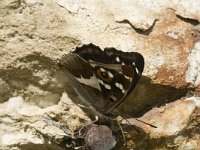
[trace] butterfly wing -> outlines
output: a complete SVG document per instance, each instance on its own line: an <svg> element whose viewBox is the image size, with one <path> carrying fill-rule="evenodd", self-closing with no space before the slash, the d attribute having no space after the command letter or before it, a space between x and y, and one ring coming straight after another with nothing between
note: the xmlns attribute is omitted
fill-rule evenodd
<svg viewBox="0 0 200 150"><path fill-rule="evenodd" d="M93 69L90 64L79 56L79 55L71 53L66 55L59 60L58 65L66 75L67 78L69 83L73 88L83 103L89 109L94 113L97 113L99 117L103 115L103 107L105 106L104 99L102 96L102 92L99 85L95 75Z"/></svg>
<svg viewBox="0 0 200 150"><path fill-rule="evenodd" d="M144 65L144 59L142 55L136 52L124 52L117 50L114 48L107 48L103 51L98 47L92 44L88 44L90 45L84 45L81 47L76 49L73 53L77 54L89 63L92 68L103 95L105 103L104 101L105 106L103 108L103 112L106 114L112 111L112 109L116 108L121 102L123 102L135 86L140 78L143 71Z"/></svg>

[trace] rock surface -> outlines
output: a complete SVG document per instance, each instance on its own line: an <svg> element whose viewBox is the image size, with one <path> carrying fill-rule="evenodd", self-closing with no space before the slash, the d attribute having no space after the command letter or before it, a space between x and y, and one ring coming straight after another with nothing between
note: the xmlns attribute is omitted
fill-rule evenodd
<svg viewBox="0 0 200 150"><path fill-rule="evenodd" d="M75 49L75 47L85 44L92 43L101 47L102 49L106 47L113 47L126 51L138 51L145 57L145 67L143 75L137 86L133 91L128 98L117 110L157 126L157 128L153 128L149 126L136 121L130 120L135 126L140 127L141 133L139 134L133 129L126 135L128 147L138 149L144 148L153 149L200 149L199 131L200 121L199 115L200 115L200 43L200 2L193 0L186 1L182 0L162 0L158 1L148 0L129 0L125 1L119 0L115 2L108 0L70 0L66 1L62 0L0 0L0 7L0 119L0 149L37 149L38 147L44 149L64 149L67 147L73 147L74 134L77 128L91 121L84 113L79 106L78 98L68 83L64 74L57 66L57 60L67 53ZM117 147L121 149L122 145L117 143Z"/></svg>

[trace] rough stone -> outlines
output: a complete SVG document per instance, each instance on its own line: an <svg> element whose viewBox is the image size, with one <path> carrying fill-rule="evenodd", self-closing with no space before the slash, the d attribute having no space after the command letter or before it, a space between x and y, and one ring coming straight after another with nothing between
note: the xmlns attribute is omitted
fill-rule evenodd
<svg viewBox="0 0 200 150"><path fill-rule="evenodd" d="M121 0L114 2L110 0L72 0L68 1L60 0L0 0L0 7L0 103L0 149L63 149L64 146L73 147L74 139L73 135L77 128L91 121L82 109L84 106L79 105L80 98L75 95L72 86L67 81L65 75L57 66L57 60L67 53L75 49L75 47L85 44L92 43L101 47L102 49L106 47L113 47L125 51L136 51L141 53L145 59L145 66L143 75L137 86L130 95L117 110L125 114L138 117L148 123L155 124L158 128L153 128L133 120L133 123L143 131L139 134L133 129L127 136L127 143L129 147L140 149L144 147L150 149L199 149L199 119L200 71L199 67L200 63L199 51L200 29L200 3L195 0L170 0L162 0L158 1L150 0L129 0L125 1ZM120 149L122 145L117 141Z"/></svg>
<svg viewBox="0 0 200 150"><path fill-rule="evenodd" d="M115 147L116 142L113 136L112 132L107 126L103 125L99 126L92 126L87 132L85 136L85 141L88 148L96 150L109 150Z"/></svg>
<svg viewBox="0 0 200 150"><path fill-rule="evenodd" d="M163 149L168 149L172 148L179 149L185 149L190 148L196 150L200 148L198 144L199 142L199 128L196 126L199 126L199 118L200 98L191 97L189 98L183 98L174 102L165 105L158 108L155 108L148 112L144 115L138 119L150 124L156 126L156 128L150 126L146 124L131 118L126 120L128 120L130 125L130 123L135 125L141 129L141 132L143 132L146 134L139 134L140 138L136 138L138 135L138 133L134 131L130 132L131 136L135 138L134 145L133 143L135 149L142 147L148 149L156 149L159 145ZM125 120L124 123L128 123ZM148 145L145 143L149 143Z"/></svg>
<svg viewBox="0 0 200 150"><path fill-rule="evenodd" d="M10 95L10 91L11 93L10 88L8 84L7 85L5 81L4 83L4 81L0 79L0 101L2 102L8 99Z"/></svg>

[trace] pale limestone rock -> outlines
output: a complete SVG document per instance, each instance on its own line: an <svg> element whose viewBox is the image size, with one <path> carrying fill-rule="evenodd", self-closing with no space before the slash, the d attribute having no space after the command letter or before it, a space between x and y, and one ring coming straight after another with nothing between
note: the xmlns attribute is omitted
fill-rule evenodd
<svg viewBox="0 0 200 150"><path fill-rule="evenodd" d="M79 126L91 121L81 109L86 106L77 105L79 99L75 94L65 77L64 73L60 71L56 63L56 59L61 58L63 54L70 52L76 47L82 44L94 43L102 48L109 47L113 47L126 51L137 51L143 54L145 61L145 67L143 75L136 88L119 109L124 113L139 117L146 122L154 124L159 127L155 129L138 122L133 123L142 128L146 133L144 137L149 145L144 145L144 140L139 140L143 135L135 135L134 131L130 132L128 144L139 149L146 147L149 149L167 149L171 148L184 149L199 149L200 144L198 131L199 121L199 98L200 88L199 84L200 78L199 64L200 60L199 47L199 41L200 3L195 0L162 0L158 1L152 0L129 0L125 1L121 0L116 1L106 0L15 0L0 0L0 78L0 123L0 149L43 149L47 148L56 149L63 149L59 146L67 138L71 137L75 129ZM186 95L191 96L193 93L197 97L179 99Z"/></svg>
<svg viewBox="0 0 200 150"><path fill-rule="evenodd" d="M199 74L200 70L200 58L199 60L200 54L200 42L196 43L195 43L194 47L190 55L188 56L189 66L186 76L186 81L191 83L195 85L196 86L198 86L200 83L200 78Z"/></svg>
<svg viewBox="0 0 200 150"><path fill-rule="evenodd" d="M42 4L43 0L25 0L25 3L32 5L33 4Z"/></svg>
<svg viewBox="0 0 200 150"><path fill-rule="evenodd" d="M196 150L200 148L198 144L196 143L199 143L199 134L196 130L193 122L194 121L192 117L190 116L198 116L199 112L195 110L199 110L200 106L200 98L198 97L192 97L188 98L184 98L171 103L166 104L166 105L158 108L154 108L138 119L146 122L156 126L157 128L150 127L150 126L140 122L133 119L128 119L129 123L135 124L138 128L139 126L145 134L141 134L139 139L141 141L137 141L136 148L140 148L138 146L149 149L156 149L156 147L160 144L154 144L161 142L167 144L166 149L173 147L176 147L176 149L190 148ZM137 136L138 133L133 132L131 133L130 133L133 137ZM190 139L188 136L185 136L188 131L190 135L194 137ZM197 120L195 121L199 121L199 116L198 118L194 118ZM150 136L150 138L146 139L146 136ZM199 126L199 122L195 125ZM144 143L152 143L148 145ZM124 123L128 123L125 120ZM162 147L162 143L160 146Z"/></svg>
<svg viewBox="0 0 200 150"><path fill-rule="evenodd" d="M12 9L18 8L20 6L21 2L20 0L9 0L5 1L1 1L0 4L1 4L0 8L2 8L6 7Z"/></svg>

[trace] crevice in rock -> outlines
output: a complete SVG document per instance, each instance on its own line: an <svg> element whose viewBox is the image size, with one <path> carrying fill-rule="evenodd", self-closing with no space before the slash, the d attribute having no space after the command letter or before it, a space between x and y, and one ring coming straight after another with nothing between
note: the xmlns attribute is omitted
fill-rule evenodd
<svg viewBox="0 0 200 150"><path fill-rule="evenodd" d="M63 87L58 85L56 78L57 64L51 59L38 53L34 53L18 59L12 64L5 69L0 69L0 76L2 80L3 81L7 84L10 90L6 93L3 93L12 97L13 96L19 95L21 96L26 100L42 108L44 108L58 103L62 92ZM1 98L5 96L0 94Z"/></svg>
<svg viewBox="0 0 200 150"><path fill-rule="evenodd" d="M184 17L180 15L176 15L177 17L178 18L183 21L192 25L195 26L199 25L200 23L197 19L187 18Z"/></svg>
<svg viewBox="0 0 200 150"><path fill-rule="evenodd" d="M33 76L34 72L45 70L49 71L49 76L52 75L55 70L56 66L52 59L48 58L49 57L42 56L38 53L34 53L36 54L27 55L26 57L20 58L13 64L12 64L5 69L0 69L0 75L2 79L8 83L13 80L18 81L24 82L36 85L36 86L40 86L42 88L46 90L49 90L50 86L49 88L48 85L42 85L37 82L40 80L41 80L42 76ZM16 88L15 86L14 88Z"/></svg>
<svg viewBox="0 0 200 150"><path fill-rule="evenodd" d="M152 83L151 79L145 76L142 76L142 77L139 81L136 87L132 92L128 98L119 106L119 110L126 114L128 114L133 117L139 117L141 116L150 110L155 107L159 107L165 105L170 102L172 102L182 97L185 97L187 93L187 92L191 90L189 87L180 88L176 88L169 85L164 85L160 84Z"/></svg>
<svg viewBox="0 0 200 150"><path fill-rule="evenodd" d="M145 30L141 28L136 28L129 20L125 19L126 20L118 21L118 23L128 24L139 34L146 35L146 36L150 34L152 32L155 25L156 21L158 21L158 19L154 20L153 24L147 29Z"/></svg>

